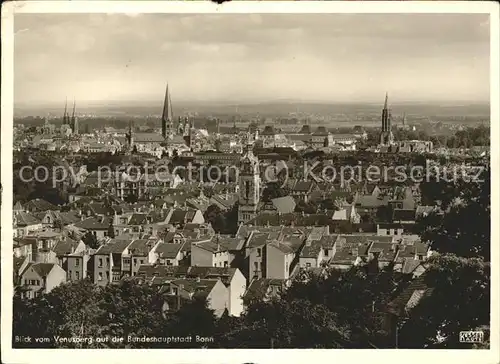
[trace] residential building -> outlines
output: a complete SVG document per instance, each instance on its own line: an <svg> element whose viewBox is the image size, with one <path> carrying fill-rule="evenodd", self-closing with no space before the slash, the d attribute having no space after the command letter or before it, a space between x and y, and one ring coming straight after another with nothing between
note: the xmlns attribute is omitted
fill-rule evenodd
<svg viewBox="0 0 500 364"><path fill-rule="evenodd" d="M35 298L45 293L49 293L53 289L66 281L66 273L59 265L51 263L30 263L21 275L20 277L23 290L22 298L29 298L27 299Z"/></svg>

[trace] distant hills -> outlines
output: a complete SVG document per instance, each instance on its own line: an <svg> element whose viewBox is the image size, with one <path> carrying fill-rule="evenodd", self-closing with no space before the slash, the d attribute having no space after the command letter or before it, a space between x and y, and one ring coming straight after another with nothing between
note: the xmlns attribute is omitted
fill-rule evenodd
<svg viewBox="0 0 500 364"><path fill-rule="evenodd" d="M307 102L288 100L280 100L278 101L244 103L202 102L173 102L174 114L179 115L190 112L205 115L259 115L264 117L283 116L298 112L301 114L326 116L343 114L347 115L358 114L371 114L380 112L383 103L341 103ZM461 102L451 103L394 103L390 106L394 114L445 116L489 116L490 112L489 104L469 104ZM118 116L129 115L137 116L160 115L162 111L162 102L126 101L113 101L104 103L90 102L77 104L77 114L94 114L100 116ZM16 105L14 112L16 117L52 115L62 115L64 108L64 103L58 105Z"/></svg>

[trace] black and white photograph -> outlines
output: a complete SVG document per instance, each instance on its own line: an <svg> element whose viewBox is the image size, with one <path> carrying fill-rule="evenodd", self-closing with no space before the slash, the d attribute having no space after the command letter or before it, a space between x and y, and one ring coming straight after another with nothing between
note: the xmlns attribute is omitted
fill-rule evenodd
<svg viewBox="0 0 500 364"><path fill-rule="evenodd" d="M120 9L115 1L107 11L84 1L58 10L45 4L2 7L2 18L11 20L2 29L2 349L12 361L16 352L30 352L30 363L45 349L74 349L75 360L89 352L105 353L109 349L368 349L417 349L417 353L461 349L456 361L498 363L498 224L498 192L490 189L498 185L498 69L498 9L498 4L477 2L478 7L399 3L399 11L388 11L360 9L351 2L331 4L244 2L221 4L192 1L154 11L154 4ZM231 356L238 351L219 351L220 363L253 361L252 354ZM299 352L285 360L320 360ZM199 363L215 351L199 351ZM145 361L154 350L149 350L134 358Z"/></svg>

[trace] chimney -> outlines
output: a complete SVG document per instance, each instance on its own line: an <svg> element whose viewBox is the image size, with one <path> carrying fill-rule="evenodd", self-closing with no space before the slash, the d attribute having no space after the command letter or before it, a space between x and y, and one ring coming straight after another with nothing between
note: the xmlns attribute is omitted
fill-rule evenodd
<svg viewBox="0 0 500 364"><path fill-rule="evenodd" d="M312 240L311 239L307 239L306 242L306 246L311 246Z"/></svg>

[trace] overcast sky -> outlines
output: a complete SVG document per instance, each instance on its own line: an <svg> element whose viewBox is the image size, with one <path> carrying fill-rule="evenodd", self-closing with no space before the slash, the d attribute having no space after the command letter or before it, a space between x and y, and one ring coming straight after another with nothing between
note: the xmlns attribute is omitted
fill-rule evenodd
<svg viewBox="0 0 500 364"><path fill-rule="evenodd" d="M291 99L334 102L357 101L380 102L387 90L393 101L489 101L489 16L481 14L280 14L168 15L164 14L122 15L94 14L17 14L15 20L15 102L19 104L63 102L66 96L82 101L101 100L162 100L167 80L171 88L172 100L193 101L246 101Z"/></svg>

